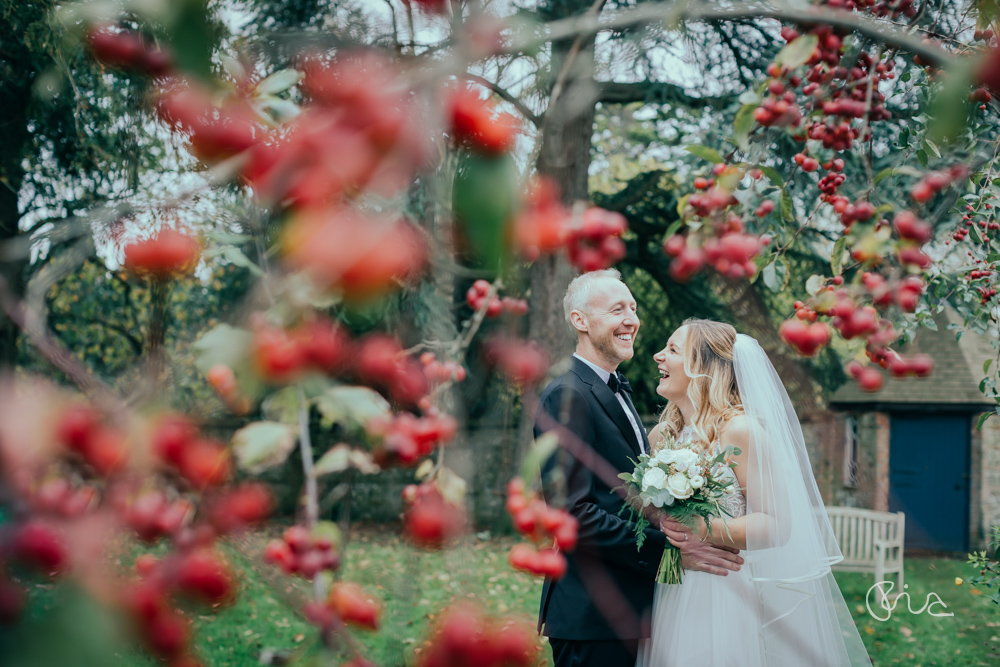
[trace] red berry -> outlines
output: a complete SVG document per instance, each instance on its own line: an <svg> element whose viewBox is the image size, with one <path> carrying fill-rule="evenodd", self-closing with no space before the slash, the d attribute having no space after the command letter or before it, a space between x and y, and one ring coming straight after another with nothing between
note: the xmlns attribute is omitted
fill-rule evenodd
<svg viewBox="0 0 1000 667"><path fill-rule="evenodd" d="M15 532L10 544L11 553L15 559L23 564L34 568L43 573L51 575L57 574L67 567L68 561L66 550L60 538L52 528L38 522L31 522L23 525Z"/></svg>
<svg viewBox="0 0 1000 667"><path fill-rule="evenodd" d="M198 261L200 254L200 247L197 241L179 231L169 228L164 228L152 238L128 244L124 250L124 267L131 272L158 280L163 280L192 272Z"/></svg>
<svg viewBox="0 0 1000 667"><path fill-rule="evenodd" d="M195 551L185 556L179 564L175 573L174 584L181 593L200 599L210 604L216 604L232 599L234 585L231 574L226 566L212 553L201 551Z"/></svg>
<svg viewBox="0 0 1000 667"><path fill-rule="evenodd" d="M338 582L331 589L327 599L327 604L345 623L370 630L377 630L379 625L380 608L372 597L366 594L359 585L348 582Z"/></svg>
<svg viewBox="0 0 1000 667"><path fill-rule="evenodd" d="M876 392L880 390L884 383L884 376L877 370L870 366L862 369L857 376L857 381L859 386L863 391L870 392Z"/></svg>

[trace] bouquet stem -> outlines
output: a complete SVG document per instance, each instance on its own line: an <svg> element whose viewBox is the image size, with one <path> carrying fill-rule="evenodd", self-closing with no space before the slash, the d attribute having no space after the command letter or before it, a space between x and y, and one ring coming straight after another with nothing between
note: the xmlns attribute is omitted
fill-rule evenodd
<svg viewBox="0 0 1000 667"><path fill-rule="evenodd" d="M657 583L666 584L682 584L682 578L683 568L681 564L681 555L678 549L668 545L661 559L656 579Z"/></svg>

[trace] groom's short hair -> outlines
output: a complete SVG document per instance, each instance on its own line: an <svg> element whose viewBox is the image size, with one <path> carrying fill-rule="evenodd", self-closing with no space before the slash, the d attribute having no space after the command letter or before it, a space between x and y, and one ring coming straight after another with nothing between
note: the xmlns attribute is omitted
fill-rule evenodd
<svg viewBox="0 0 1000 667"><path fill-rule="evenodd" d="M563 301L564 315L567 322L572 328L571 314L573 310L586 311L592 288L596 281L603 279L612 279L623 282L621 273L616 269L611 268L602 270L588 272L574 278L567 288Z"/></svg>

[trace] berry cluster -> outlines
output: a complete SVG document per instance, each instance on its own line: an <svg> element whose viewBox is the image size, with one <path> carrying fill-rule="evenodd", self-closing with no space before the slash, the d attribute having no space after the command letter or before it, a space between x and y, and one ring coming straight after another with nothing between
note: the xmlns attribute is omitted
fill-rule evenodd
<svg viewBox="0 0 1000 667"><path fill-rule="evenodd" d="M927 173L912 187L910 194L914 201L921 203L927 202L937 193L954 182L968 177L970 171L963 165L954 165L947 170L932 171Z"/></svg>
<svg viewBox="0 0 1000 667"><path fill-rule="evenodd" d="M863 391L870 392L876 392L880 390L884 384L884 376L879 370L872 366L862 366L858 361L853 361L846 366L849 374L854 377L858 385Z"/></svg>
<svg viewBox="0 0 1000 667"><path fill-rule="evenodd" d="M831 332L825 323L818 322L808 323L798 319L789 319L782 323L779 332L783 340L797 349L801 355L811 357L822 347L829 343L831 336ZM814 318L816 311L812 311Z"/></svg>
<svg viewBox="0 0 1000 667"><path fill-rule="evenodd" d="M152 438L152 450L166 469L176 473L193 488L200 490L220 485L230 478L232 466L231 457L227 448L219 443L201 436L196 426L188 418L178 415L168 415L160 418L154 427Z"/></svg>
<svg viewBox="0 0 1000 667"><path fill-rule="evenodd" d="M527 301L508 297L501 298L495 294L486 305L492 287L488 281L480 279L475 281L466 294L466 301L473 310L477 311L485 307L485 316L493 318L505 313L516 315L527 315L528 307Z"/></svg>
<svg viewBox="0 0 1000 667"><path fill-rule="evenodd" d="M796 103L796 96L794 91L786 90L785 84L780 81L776 80L770 83L768 87L769 96L762 101L761 105L754 110L754 117L757 123L765 127L796 127L800 125L802 116L801 111ZM800 82L797 78L793 80L793 87L798 86Z"/></svg>
<svg viewBox="0 0 1000 667"><path fill-rule="evenodd" d="M584 272L606 269L625 257L625 246L620 237L627 227L626 219L621 214L594 207L584 210L580 227L571 227L566 245L569 262Z"/></svg>
<svg viewBox="0 0 1000 667"><path fill-rule="evenodd" d="M178 79L171 81L162 88L157 100L157 110L162 120L189 137L192 152L201 160L212 162L222 160L247 150L254 146L260 128L258 115L245 101L237 97L229 97L220 107L215 104L213 91L199 84Z"/></svg>
<svg viewBox="0 0 1000 667"><path fill-rule="evenodd" d="M190 622L176 608L177 598L192 600L212 606L228 603L234 598L236 588L231 570L215 552L200 548L169 555L161 560L147 554L136 561L136 567L141 579L130 587L124 598L124 605L146 647L155 655L174 666L199 664L191 656L191 635Z"/></svg>
<svg viewBox="0 0 1000 667"><path fill-rule="evenodd" d="M306 604L304 611L307 619L325 631L333 630L339 623L362 629L374 631L378 629L381 615L381 606L357 584L342 581L333 584L326 599L322 602L314 601Z"/></svg>
<svg viewBox="0 0 1000 667"><path fill-rule="evenodd" d="M370 422L367 426L368 433L381 439L381 444L376 447L373 455L376 462L383 467L395 464L406 466L412 465L429 454L437 447L453 440L458 430L457 420L450 415L439 414L436 410L432 410L427 416L419 417L407 412L400 413L389 422Z"/></svg>
<svg viewBox="0 0 1000 667"><path fill-rule="evenodd" d="M111 67L133 71L153 77L163 77L171 72L173 65L171 56L165 51L157 46L150 44L136 32L124 30L118 30L114 27L105 25L91 28L87 35L87 44L95 58L99 61Z"/></svg>
<svg viewBox="0 0 1000 667"><path fill-rule="evenodd" d="M469 87L463 87L453 92L449 97L450 132L458 143L487 154L495 154L506 153L513 148L520 130L519 124L516 118L506 113L498 113L490 101L481 98L479 92Z"/></svg>
<svg viewBox="0 0 1000 667"><path fill-rule="evenodd" d="M366 303L417 278L425 268L428 254L426 238L413 224L391 215L376 215L343 208L331 207L296 211L283 229L281 242L285 262L290 269L303 271L321 288L335 292L351 303Z"/></svg>
<svg viewBox="0 0 1000 667"><path fill-rule="evenodd" d="M520 622L489 617L473 607L464 605L451 608L440 616L427 645L419 649L417 667L528 667L536 663L539 650L535 641L532 629Z"/></svg>
<svg viewBox="0 0 1000 667"><path fill-rule="evenodd" d="M265 562L279 567L288 575L294 574L310 580L322 571L336 571L340 565L340 556L334 548L333 540L324 535L315 536L305 527L296 525L286 529L281 540L273 540L266 545L263 556Z"/></svg>
<svg viewBox="0 0 1000 667"><path fill-rule="evenodd" d="M126 434L108 423L105 417L87 405L80 403L67 406L58 417L55 424L55 440L62 445L72 458L82 462L88 470L101 477L107 477L119 472L125 467L129 456L129 445Z"/></svg>
<svg viewBox="0 0 1000 667"><path fill-rule="evenodd" d="M549 358L545 351L534 341L526 341L503 337L493 337L483 345L483 359L491 366L498 368L509 381L522 386L535 385L543 379L549 368Z"/></svg>
<svg viewBox="0 0 1000 667"><path fill-rule="evenodd" d="M267 382L278 385L296 381L309 370L336 377L351 377L378 390L402 406L415 406L426 396L429 386L424 364L405 354L396 339L384 334L372 334L358 341L353 341L344 330L326 318L315 316L290 329L265 322L262 317L254 317L251 353L252 368ZM235 377L223 367L213 367L210 371L210 382L225 399L236 391Z"/></svg>
<svg viewBox="0 0 1000 667"><path fill-rule="evenodd" d="M426 352L420 355L420 361L423 366L425 376L430 383L439 385L448 382L463 382L467 375L465 367L454 361L448 361L442 362L437 359L435 354L431 352Z"/></svg>
<svg viewBox="0 0 1000 667"><path fill-rule="evenodd" d="M608 268L625 257L625 246L620 237L627 227L626 219L620 214L595 207L586 208L581 215L575 215L560 201L558 188L554 181L545 177L533 179L526 191L520 210L514 224L514 246L526 260L533 261L543 254L552 254L565 247L568 261L582 271L586 272Z"/></svg>
<svg viewBox="0 0 1000 667"><path fill-rule="evenodd" d="M519 543L512 548L509 559L514 568L553 579L560 579L566 571L566 561L561 552L572 551L577 545L578 524L576 519L564 510L550 507L534 493L527 493L523 479L515 478L508 484L506 507L513 520L516 530L537 544L548 545L541 549L527 543Z"/></svg>
<svg viewBox="0 0 1000 667"><path fill-rule="evenodd" d="M427 549L439 549L460 535L465 527L466 519L464 510L445 499L434 482L426 482L419 485L409 485L404 488L402 495L406 508L404 515L404 530L406 535L415 545Z"/></svg>
<svg viewBox="0 0 1000 667"><path fill-rule="evenodd" d="M152 238L127 244L124 249L124 267L130 272L143 277L149 277L154 280L161 281L191 273L197 264L200 256L201 248L196 240L185 234L170 228L162 228L157 235Z"/></svg>

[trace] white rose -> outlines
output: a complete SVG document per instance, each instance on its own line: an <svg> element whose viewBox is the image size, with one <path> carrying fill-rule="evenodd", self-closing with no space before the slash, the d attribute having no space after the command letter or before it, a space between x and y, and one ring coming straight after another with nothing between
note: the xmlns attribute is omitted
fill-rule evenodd
<svg viewBox="0 0 1000 667"><path fill-rule="evenodd" d="M658 490L664 489L666 485L667 479L666 473L661 469L657 467L651 467L643 475L641 487L644 493L651 487Z"/></svg>
<svg viewBox="0 0 1000 667"><path fill-rule="evenodd" d="M700 475L692 475L689 481L692 488L697 489L701 488L705 482L705 478Z"/></svg>
<svg viewBox="0 0 1000 667"><path fill-rule="evenodd" d="M693 451L689 449L683 449L674 451L675 456L672 462L676 464L678 469L683 470L697 464L699 459L698 455Z"/></svg>
<svg viewBox="0 0 1000 667"><path fill-rule="evenodd" d="M662 449L655 454L649 461L650 465L656 466L657 465L668 465L674 461L675 454L674 450L666 449Z"/></svg>
<svg viewBox="0 0 1000 667"><path fill-rule="evenodd" d="M680 500L689 498L693 493L693 489L687 477L683 474L677 473L668 478L666 484L666 489L676 498Z"/></svg>

